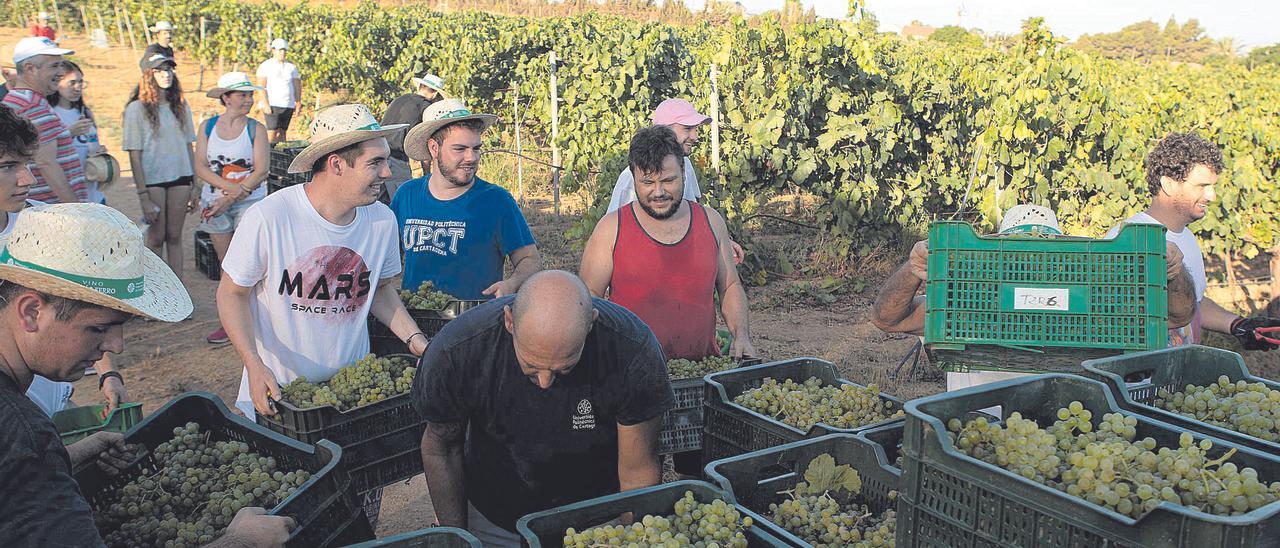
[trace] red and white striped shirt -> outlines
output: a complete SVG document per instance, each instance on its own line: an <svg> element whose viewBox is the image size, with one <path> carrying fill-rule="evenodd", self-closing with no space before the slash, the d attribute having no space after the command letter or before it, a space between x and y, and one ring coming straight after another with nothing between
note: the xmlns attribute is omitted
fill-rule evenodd
<svg viewBox="0 0 1280 548"><path fill-rule="evenodd" d="M46 98L34 90L23 88L11 89L3 100L3 104L30 121L36 128L40 145L56 140L58 163L64 172L66 180L80 201L85 201L87 194L84 171L75 149L72 137L69 130L52 110ZM36 181L29 191L29 199L50 203L60 203L59 198L50 188L40 169L32 164L31 169Z"/></svg>

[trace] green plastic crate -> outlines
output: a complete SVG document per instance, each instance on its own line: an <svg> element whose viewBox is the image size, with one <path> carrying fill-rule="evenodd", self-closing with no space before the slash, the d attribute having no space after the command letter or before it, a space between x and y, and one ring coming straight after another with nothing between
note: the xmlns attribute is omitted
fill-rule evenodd
<svg viewBox="0 0 1280 548"><path fill-rule="evenodd" d="M793 489L802 478L809 463L820 454L830 454L838 465L849 465L857 471L862 481L862 492L841 503L853 502L867 505L869 511L877 514L896 507L896 498L889 493L899 489L900 471L885 460L885 453L876 451L877 447L860 435L842 434L831 434L824 436L800 441L713 462L706 467L706 475L728 493L731 501L765 517L761 525L767 532L793 546L810 546L806 542L769 520L769 504L785 501L788 495L779 492Z"/></svg>
<svg viewBox="0 0 1280 548"><path fill-rule="evenodd" d="M1045 426L1056 420L1056 410L1078 400L1093 413L1095 424L1109 411L1136 418L1137 438L1153 437L1160 446L1175 446L1185 429L1121 409L1109 389L1100 382L1079 376L1055 374L1014 379L913 400L906 404L907 415L902 453L904 462L896 544L899 548L932 547L1090 547L1225 548L1275 546L1280 540L1280 501L1239 516L1216 516L1166 502L1136 520L963 454L953 446L945 431L945 421L972 411L999 405L1002 419L1015 411ZM1230 459L1240 467L1253 467L1266 482L1280 480L1280 458L1209 436L1195 435L1196 439L1209 438L1214 445L1209 454L1216 458L1234 447L1238 452Z"/></svg>
<svg viewBox="0 0 1280 548"><path fill-rule="evenodd" d="M731 502L730 496L707 482L684 480L595 498L527 515L517 521L517 533L521 535L526 545L533 548L562 546L565 529L572 527L579 531L610 522L626 512L633 512L635 516L672 514L675 502L684 496L685 491L691 491L697 501L705 503L720 499ZM749 547L787 546L783 542L767 532L759 525L765 521L761 516L739 505L738 510L745 516L751 517L755 523L746 533Z"/></svg>
<svg viewBox="0 0 1280 548"><path fill-rule="evenodd" d="M448 527L435 527L405 533L349 546L348 548L482 548L481 542L469 532L460 528Z"/></svg>
<svg viewBox="0 0 1280 548"><path fill-rule="evenodd" d="M124 433L143 419L142 403L119 404L106 419L102 418L107 405L93 405L76 407L57 412L51 417L64 445L74 443L100 431Z"/></svg>
<svg viewBox="0 0 1280 548"><path fill-rule="evenodd" d="M1280 383L1251 375L1239 354L1230 351L1195 345L1188 345L1148 352L1084 362L1085 375L1099 380L1108 385L1121 407L1199 433L1217 437L1248 447L1280 456L1280 443L1266 440L1207 423L1185 415L1155 407L1153 402L1159 389L1168 389L1171 393L1183 390L1188 384L1202 386L1216 383L1219 376L1227 376L1232 382L1243 380L1252 383L1260 382L1275 390L1280 390ZM1126 384L1126 378L1141 377L1143 381Z"/></svg>
<svg viewBox="0 0 1280 548"><path fill-rule="evenodd" d="M790 379L798 383L813 377L821 378L824 385L846 384L856 386L863 386L840 377L832 363L811 357L777 361L710 374L705 377L706 388L703 444L704 464L712 461L831 433L853 433L903 419L894 418L853 429L836 428L820 423L805 431L736 403L732 400L747 390L761 386L765 378L772 377L779 381ZM900 400L881 392L880 399L889 404L891 413L903 408Z"/></svg>
<svg viewBox="0 0 1280 548"><path fill-rule="evenodd" d="M967 222L937 222L930 226L925 341L940 364L951 370L984 369L1023 371L1078 371L1081 359L1162 348L1167 345L1167 299L1165 227L1159 225L1125 224L1114 239L1060 238L1049 239L1021 236L978 236Z"/></svg>

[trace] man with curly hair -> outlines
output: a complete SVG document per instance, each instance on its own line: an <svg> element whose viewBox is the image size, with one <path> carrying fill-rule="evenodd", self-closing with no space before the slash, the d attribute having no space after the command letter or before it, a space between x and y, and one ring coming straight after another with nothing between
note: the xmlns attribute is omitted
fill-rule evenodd
<svg viewBox="0 0 1280 548"><path fill-rule="evenodd" d="M1147 183L1153 198L1148 209L1127 219L1126 223L1159 223L1167 228L1166 238L1181 250L1185 268L1191 275L1198 304L1191 323L1181 328L1170 330L1170 346L1201 343L1203 329L1234 335L1247 350L1270 350L1278 347L1256 333L1257 328L1280 325L1280 320L1264 317L1245 318L1227 310L1204 295L1207 284L1203 256L1197 238L1188 225L1205 216L1208 204L1216 198L1215 185L1224 167L1223 155L1219 147L1194 133L1174 133L1165 136L1148 155L1145 162ZM1120 228L1115 226L1107 236L1114 236Z"/></svg>

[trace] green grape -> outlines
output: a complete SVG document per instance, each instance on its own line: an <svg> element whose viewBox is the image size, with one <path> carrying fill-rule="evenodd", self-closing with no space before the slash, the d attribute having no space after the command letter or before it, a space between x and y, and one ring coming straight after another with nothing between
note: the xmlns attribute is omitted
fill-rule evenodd
<svg viewBox="0 0 1280 548"><path fill-rule="evenodd" d="M812 377L800 384L788 378L780 383L775 378L765 378L760 387L747 390L735 398L734 402L803 430L808 430L818 423L823 423L836 428L854 428L903 416L902 410L893 411L890 402L880 399L877 385L862 387L845 384L838 386L824 386L822 379Z"/></svg>
<svg viewBox="0 0 1280 548"><path fill-rule="evenodd" d="M1256 469L1240 468L1228 460L1237 452L1234 448L1213 457L1213 443L1207 439L1196 440L1191 433L1181 432L1176 447L1158 445L1152 437L1137 439L1137 418L1119 413L1105 413L1095 425L1092 413L1077 401L1055 413L1058 420L1046 429L1014 412L1000 425L979 417L961 425L956 421L948 421L948 435L954 445L964 453L1126 516L1138 518L1164 501L1216 515L1239 515L1280 500L1280 482L1267 484L1259 480Z"/></svg>
<svg viewBox="0 0 1280 548"><path fill-rule="evenodd" d="M709 374L732 369L738 365L737 361L727 356L711 356L699 361L695 361L684 359L672 359L667 362L669 377L672 380L691 378L700 378Z"/></svg>
<svg viewBox="0 0 1280 548"><path fill-rule="evenodd" d="M407 392L411 389L416 369L406 359L399 357L379 357L369 354L350 366L340 369L327 381L320 383L311 383L302 376L282 388L283 400L302 409L331 405L341 412L359 406L378 402Z"/></svg>
<svg viewBox="0 0 1280 548"><path fill-rule="evenodd" d="M156 465L119 488L117 500L97 510L94 519L108 546L138 546L147 547L196 546L207 543L220 536L237 511L248 506L274 507L297 490L305 481L287 484L288 479L310 478L308 471L279 471L275 459L252 452L247 443L235 441L218 441L210 443L210 434L201 432L196 422L173 429L173 438L157 445L151 454Z"/></svg>
<svg viewBox="0 0 1280 548"><path fill-rule="evenodd" d="M1187 385L1184 390L1172 393L1166 389L1157 390L1154 406L1197 420L1235 431L1250 436L1273 442L1280 442L1280 390L1275 390L1260 382L1250 383L1244 380L1233 382L1226 376L1220 376L1215 383L1205 386Z"/></svg>
<svg viewBox="0 0 1280 548"><path fill-rule="evenodd" d="M565 547L576 548L603 546L654 546L658 547L713 546L743 548L747 546L745 531L752 526L751 518L742 516L735 506L718 499L710 503L703 503L696 500L691 492L687 491L673 505L674 514L665 516L647 515L640 517L630 525L603 525L580 531L573 528L567 528L561 541Z"/></svg>
<svg viewBox="0 0 1280 548"><path fill-rule="evenodd" d="M410 309L429 310L442 310L451 301L456 300L455 298L445 293L435 290L431 281L423 281L416 292L411 292L407 290L401 290L399 294L406 307Z"/></svg>

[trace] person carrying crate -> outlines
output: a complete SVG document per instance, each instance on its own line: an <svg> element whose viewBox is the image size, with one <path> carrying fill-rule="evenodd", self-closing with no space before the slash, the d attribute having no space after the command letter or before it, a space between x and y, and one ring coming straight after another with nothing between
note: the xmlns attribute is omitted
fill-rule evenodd
<svg viewBox="0 0 1280 548"><path fill-rule="evenodd" d="M123 214L102 204L46 204L28 208L16 222L7 245L0 255L0 422L0 493L0 546L104 546L89 505L72 475L73 468L95 464L111 475L128 468L133 450L119 433L100 432L64 447L52 421L22 393L37 375L66 383L82 378L86 367L108 353L124 351L123 323L136 316L170 322L180 321L192 311L192 301L178 278L161 259L145 247L141 231ZM292 518L266 515L263 508L245 508L238 512L223 536L208 546L283 546L295 524ZM15 149L28 157L36 142L20 142L20 134L0 133L0 173L27 169L26 163L11 161Z"/></svg>
<svg viewBox="0 0 1280 548"><path fill-rule="evenodd" d="M666 376L665 359L654 335L640 319L617 304L592 297L580 279L568 272L552 270L534 274L515 294L480 305L445 326L424 354L411 393L412 403L427 423L421 442L423 465L438 524L469 529L487 546L520 546L514 523L523 515L599 496L654 485L662 478L656 449L664 413L674 405L674 395Z"/></svg>
<svg viewBox="0 0 1280 548"><path fill-rule="evenodd" d="M1203 328L1230 335L1241 343L1245 350L1276 350L1280 334L1267 334L1271 328L1280 327L1280 319L1262 316L1245 318L1227 310L1205 295L1207 284L1203 255L1197 238L1187 225L1206 216L1208 206L1216 197L1214 186L1224 166L1221 150L1215 145L1194 133L1170 133L1158 143L1145 159L1146 179L1153 200L1145 211L1126 219L1124 223L1157 223L1166 226L1166 239L1181 251L1183 267L1189 272L1194 283L1195 311L1190 323L1170 328L1170 346L1201 343ZM1109 238L1118 232L1123 223L1107 233Z"/></svg>
<svg viewBox="0 0 1280 548"><path fill-rule="evenodd" d="M387 137L404 126L382 127L364 104L348 104L322 109L311 126L310 146L300 152L289 167L289 173L314 172L313 180L268 195L245 211L222 263L223 276L217 292L218 315L244 365L236 406L253 420L256 412L274 416L272 400L282 397L280 385L303 375L313 382L328 380L339 368L356 362L369 352L367 316L371 313L398 335L415 355L421 355L428 341L409 315L392 284L401 270L394 216L377 198L389 173Z"/></svg>
<svg viewBox="0 0 1280 548"><path fill-rule="evenodd" d="M924 334L926 317L926 298L918 292L928 280L928 240L920 240L913 245L908 259L885 281L871 309L871 321L878 329L890 333ZM1169 242L1166 247L1168 302L1168 326L1180 327L1190 323L1194 310L1194 298L1192 280L1182 262L1182 254L1178 247ZM1011 208L1002 219L998 233L1006 235L1029 233L1055 237L1062 234L1055 213L1046 207L1024 204ZM1024 373L993 371L976 371L967 373L947 372L947 390L951 391L1020 376Z"/></svg>

